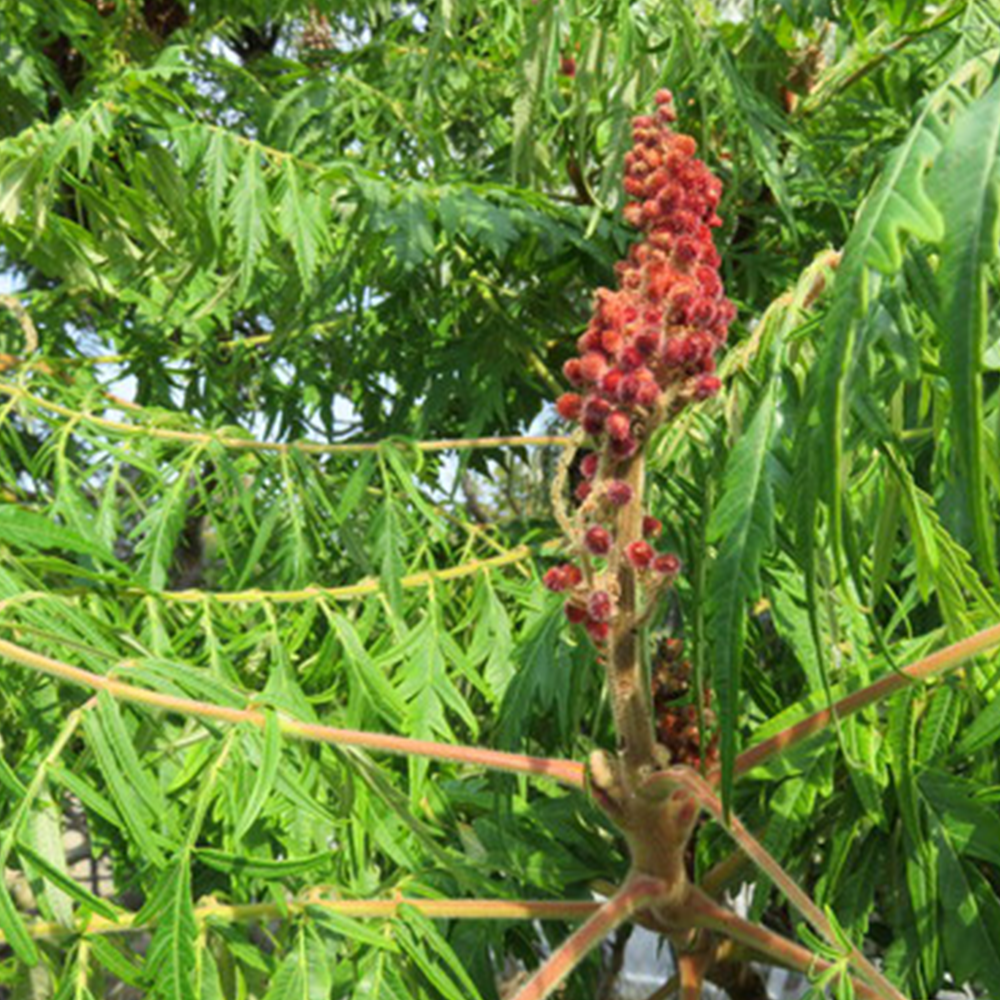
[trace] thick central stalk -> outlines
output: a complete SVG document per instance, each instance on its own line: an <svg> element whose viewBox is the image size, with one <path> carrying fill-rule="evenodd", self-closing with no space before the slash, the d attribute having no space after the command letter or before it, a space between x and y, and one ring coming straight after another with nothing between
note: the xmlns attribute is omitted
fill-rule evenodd
<svg viewBox="0 0 1000 1000"><path fill-rule="evenodd" d="M616 549L618 601L618 612L610 633L608 671L614 715L624 762L629 775L634 775L641 769L655 764L655 741L648 681L645 675L639 623L637 570L623 554L629 544L642 538L645 457L641 450L620 468L620 476L631 488L631 500L618 511L616 523Z"/></svg>

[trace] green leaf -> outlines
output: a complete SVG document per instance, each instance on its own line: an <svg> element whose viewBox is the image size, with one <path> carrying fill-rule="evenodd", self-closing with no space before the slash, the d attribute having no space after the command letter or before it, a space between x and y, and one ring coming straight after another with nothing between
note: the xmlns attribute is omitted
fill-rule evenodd
<svg viewBox="0 0 1000 1000"><path fill-rule="evenodd" d="M112 563L124 569L106 550L103 545L89 539L68 527L59 524L45 516L9 503L0 505L0 536L7 544L24 546L30 549L59 549L92 556L105 563Z"/></svg>
<svg viewBox="0 0 1000 1000"><path fill-rule="evenodd" d="M772 476L769 456L774 420L776 393L773 389L764 395L751 421L729 455L723 479L722 493L709 521L708 540L718 545L718 553L709 570L707 630L713 649L713 684L720 710L722 778L722 797L727 810L731 801L734 762L737 750L739 696L748 600L759 590L759 568L762 555L772 541L774 520Z"/></svg>
<svg viewBox="0 0 1000 1000"><path fill-rule="evenodd" d="M944 948L950 965L959 983L975 980L985 986L988 996L1000 996L1000 920L1000 905L988 884L973 868L959 859L944 828L936 825L934 834L939 853L940 894L946 917L942 922Z"/></svg>
<svg viewBox="0 0 1000 1000"><path fill-rule="evenodd" d="M267 236L267 221L269 210L268 194L261 168L261 154L255 144L249 144L243 155L243 165L231 197L229 219L235 235L240 277L239 289L240 297L245 297L255 274L258 259Z"/></svg>
<svg viewBox="0 0 1000 1000"><path fill-rule="evenodd" d="M322 851L308 856L279 859L272 859L234 854L212 848L199 848L194 852L197 859L212 868L225 873L269 880L275 880L300 875L330 863L331 851Z"/></svg>
<svg viewBox="0 0 1000 1000"><path fill-rule="evenodd" d="M304 290L310 289L317 264L319 250L323 236L323 218L321 206L316 198L301 185L298 169L290 159L285 161L282 170L283 193L279 202L277 214L278 229L291 247Z"/></svg>
<svg viewBox="0 0 1000 1000"><path fill-rule="evenodd" d="M237 824L234 834L237 840L242 840L256 820L273 789L278 767L280 762L282 739L277 713L267 710L264 734L262 762L256 776L250 796ZM256 731L252 735L258 737Z"/></svg>
<svg viewBox="0 0 1000 1000"><path fill-rule="evenodd" d="M976 799L976 784L938 770L927 770L920 775L917 782L920 791L948 836L949 842L958 854L967 855L1000 866L1000 816L984 802Z"/></svg>
<svg viewBox="0 0 1000 1000"><path fill-rule="evenodd" d="M941 292L940 334L942 367L951 389L951 418L956 456L956 482L960 488L980 567L1000 583L995 566L993 528L988 503L983 457L983 355L988 326L988 268L996 260L1000 238L1000 82L996 83L958 117L931 176L931 186L945 223L937 279Z"/></svg>
<svg viewBox="0 0 1000 1000"><path fill-rule="evenodd" d="M18 959L29 966L35 966L39 960L37 947L28 933L23 917L16 908L4 881L0 878L0 931Z"/></svg>
<svg viewBox="0 0 1000 1000"><path fill-rule="evenodd" d="M299 929L291 949L282 962L264 1000L329 1000L332 982L328 958L322 942L307 925Z"/></svg>
<svg viewBox="0 0 1000 1000"><path fill-rule="evenodd" d="M156 926L146 955L146 970L155 996L164 1000L201 1000L195 996L193 977L196 963L195 943L197 935L197 927L191 893L189 856L183 853L163 871L150 897L136 917L136 923L155 922Z"/></svg>
<svg viewBox="0 0 1000 1000"><path fill-rule="evenodd" d="M117 809L118 815L143 855L156 867L163 867L165 861L154 834L150 814L141 797L133 787L130 778L116 754L111 739L106 732L102 721L92 713L85 713L83 719L84 730ZM134 766L134 754L128 756L130 772Z"/></svg>
<svg viewBox="0 0 1000 1000"><path fill-rule="evenodd" d="M397 952L398 946L392 937L373 927L370 921L357 920L320 905L306 906L306 913L316 924L338 936L365 946Z"/></svg>
<svg viewBox="0 0 1000 1000"><path fill-rule="evenodd" d="M92 892L84 885L46 857L22 841L19 841L16 848L18 853L27 859L49 881L63 892L94 912L112 921L118 921L120 914L116 908Z"/></svg>
<svg viewBox="0 0 1000 1000"><path fill-rule="evenodd" d="M940 238L943 223L939 211L927 193L925 182L928 169L941 147L940 109L954 100L953 81L949 80L925 100L914 123L901 144L891 154L879 178L860 209L846 245L833 287L831 304L824 322L824 339L813 373L814 406L820 418L815 431L803 423L805 435L819 434L819 441L805 447L818 451L827 502L831 506L835 548L839 549L841 518L840 500L843 490L843 437L850 393L860 359L857 344L857 326L868 307L870 268L891 275L901 268L905 232L930 241Z"/></svg>

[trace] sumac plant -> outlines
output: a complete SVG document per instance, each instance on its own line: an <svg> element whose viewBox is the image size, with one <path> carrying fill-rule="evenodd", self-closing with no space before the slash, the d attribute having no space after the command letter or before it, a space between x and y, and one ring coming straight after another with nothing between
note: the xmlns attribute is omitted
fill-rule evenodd
<svg viewBox="0 0 1000 1000"><path fill-rule="evenodd" d="M795 971L804 995L921 1000L958 993L1000 998L999 642L1000 330L994 305L1000 237L1000 19L989 4L778 4L716 15L707 4L487 4L53 3L16 0L0 10L0 938L0 996L16 998L478 998L615 997L625 988L636 927L659 936L673 963L648 998L766 998L772 969Z"/></svg>

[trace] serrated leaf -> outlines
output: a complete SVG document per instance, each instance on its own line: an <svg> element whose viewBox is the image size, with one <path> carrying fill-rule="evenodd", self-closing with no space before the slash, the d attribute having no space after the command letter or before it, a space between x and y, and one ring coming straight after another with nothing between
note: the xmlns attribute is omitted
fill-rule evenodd
<svg viewBox="0 0 1000 1000"><path fill-rule="evenodd" d="M37 947L28 933L23 917L15 906L8 890L4 879L0 879L0 930L6 943L10 946L17 958L26 965L35 966L39 960Z"/></svg>
<svg viewBox="0 0 1000 1000"><path fill-rule="evenodd" d="M269 710L266 714L261 765L257 773L249 798L236 826L234 834L237 840L242 840L256 820L273 789L281 754L282 739L277 713ZM259 734L253 732L254 738Z"/></svg>
<svg viewBox="0 0 1000 1000"><path fill-rule="evenodd" d="M938 770L927 770L920 775L917 783L921 793L937 817L957 853L980 859L1000 867L1000 816L984 802L975 799L976 784Z"/></svg>
<svg viewBox="0 0 1000 1000"><path fill-rule="evenodd" d="M102 545L67 527L52 521L49 517L9 504L2 504L0 508L0 536L7 544L23 546L34 550L56 549L90 555L103 562L121 566Z"/></svg>
<svg viewBox="0 0 1000 1000"><path fill-rule="evenodd" d="M225 873L269 880L275 880L300 875L329 863L331 854L328 850L306 856L277 859L271 859L235 854L211 848L199 848L194 852L197 859L212 868Z"/></svg>
<svg viewBox="0 0 1000 1000"><path fill-rule="evenodd" d="M261 168L261 154L255 144L250 144L243 153L243 164L232 194L229 207L229 219L235 236L240 278L239 289L241 298L245 297L255 273L260 252L266 240L269 205L267 188Z"/></svg>
<svg viewBox="0 0 1000 1000"><path fill-rule="evenodd" d="M332 982L327 955L322 943L307 926L300 928L291 949L282 962L264 1000L329 1000Z"/></svg>
<svg viewBox="0 0 1000 1000"><path fill-rule="evenodd" d="M774 511L769 457L774 420L776 392L772 389L763 396L755 414L731 452L724 472L722 492L708 526L708 540L718 545L718 553L709 570L707 632L713 645L713 685L720 711L722 779L722 797L727 809L731 800L734 762L737 750L738 711L747 606L747 602L759 588L759 568L761 557L772 539Z"/></svg>
<svg viewBox="0 0 1000 1000"><path fill-rule="evenodd" d="M951 389L951 424L957 461L955 473L971 535L975 539L979 566L997 580L994 554L993 527L988 504L983 456L983 355L988 326L987 269L997 258L1000 235L1000 81L960 114L931 176L932 190L945 222L937 279L942 303L939 319L942 367Z"/></svg>
<svg viewBox="0 0 1000 1000"><path fill-rule="evenodd" d="M338 936L365 946L393 951L397 951L398 947L393 938L374 928L370 922L357 920L320 905L307 906L306 911L311 919L319 926Z"/></svg>
<svg viewBox="0 0 1000 1000"><path fill-rule="evenodd" d="M278 206L277 221L281 234L291 246L303 288L308 290L311 286L323 235L321 206L316 198L302 186L297 168L291 159L285 161L282 171L283 193Z"/></svg>
<svg viewBox="0 0 1000 1000"><path fill-rule="evenodd" d="M805 447L818 452L825 497L831 508L834 543L839 552L841 523L842 465L842 441L847 414L847 401L858 365L857 330L859 319L867 312L871 268L891 275L902 265L902 237L905 232L930 240L939 238L943 230L940 214L926 192L925 181L928 169L941 147L940 109L954 99L952 79L948 81L925 100L915 122L901 144L892 152L877 182L859 210L834 281L830 307L824 322L824 340L813 372L813 404L821 419L814 430L803 424L805 435L818 435L818 441Z"/></svg>
<svg viewBox="0 0 1000 1000"><path fill-rule="evenodd" d="M67 896L71 897L94 912L114 922L119 919L119 913L116 908L92 892L66 872L64 868L53 862L33 848L22 842L18 842L16 850L24 857L49 881Z"/></svg>
<svg viewBox="0 0 1000 1000"><path fill-rule="evenodd" d="M196 961L195 943L197 935L197 927L191 894L189 857L185 851L163 871L150 897L135 918L137 923L155 922L155 928L146 957L146 972L153 987L153 994L166 1000L199 1000L195 994L193 977Z"/></svg>
<svg viewBox="0 0 1000 1000"><path fill-rule="evenodd" d="M117 756L100 720L92 713L86 713L83 718L84 730L116 807L116 811L137 846L153 865L161 867L166 863L153 832L151 819L142 799L135 791Z"/></svg>
<svg viewBox="0 0 1000 1000"><path fill-rule="evenodd" d="M1000 910L990 886L958 857L945 830L938 824L934 830L935 841L938 846L941 901L947 916L942 922L943 941L949 964L960 984L974 980L985 986L988 996L1000 996L1000 942L995 921L988 921L984 911L983 892L989 892L994 910Z"/></svg>

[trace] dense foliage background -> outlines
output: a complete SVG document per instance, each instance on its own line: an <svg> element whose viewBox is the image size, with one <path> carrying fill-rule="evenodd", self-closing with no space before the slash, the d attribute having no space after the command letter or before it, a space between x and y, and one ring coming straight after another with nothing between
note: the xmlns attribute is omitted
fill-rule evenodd
<svg viewBox="0 0 1000 1000"><path fill-rule="evenodd" d="M652 502L687 570L659 630L684 637L698 679L716 695L724 755L835 696L1000 618L997 315L990 296L997 279L1000 7L991 2L583 3L301 3L294 0L6 0L0 8L0 262L9 291L0 313L0 639L156 690L353 727L577 757L613 740L596 657L538 583L555 534L547 494L557 449L506 445L429 451L419 441L561 431L547 411L590 304L628 244L619 179L632 116L669 85L686 130L725 185L720 239L729 296L740 305L721 396L661 431L651 455ZM2 661L0 672L0 931L17 947L0 952L0 980L14 996L104 997L120 982L167 997L495 997L506 960L528 963L567 932L564 924L352 920L284 903L320 886L353 899L393 895L584 898L628 863L608 824L582 796L524 780L282 741L277 730L219 726L119 705ZM915 688L726 789L743 820L914 998L963 982L1000 997L1000 711L994 663L985 660L938 685ZM118 904L156 922L150 935L25 935L31 911L66 927ZM84 854L104 859L105 881L82 886L66 878L65 828L84 832ZM768 884L746 868L752 913L786 930L795 922ZM272 922L254 925L216 904L274 903ZM602 975L600 954L578 973L571 995L592 996ZM713 832L698 841L699 869L725 855L725 839Z"/></svg>

